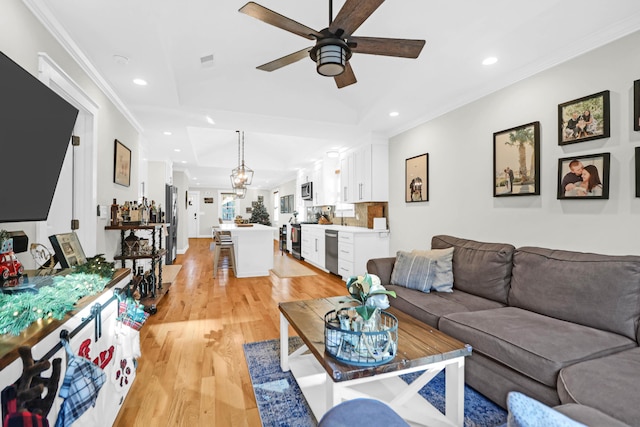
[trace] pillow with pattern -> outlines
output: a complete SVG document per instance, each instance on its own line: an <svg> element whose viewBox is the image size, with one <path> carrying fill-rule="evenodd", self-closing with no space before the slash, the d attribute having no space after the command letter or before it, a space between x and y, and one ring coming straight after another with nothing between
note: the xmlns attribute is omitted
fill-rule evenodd
<svg viewBox="0 0 640 427"><path fill-rule="evenodd" d="M432 286L436 268L435 269L436 262L429 258L408 252L397 251L396 258L390 281L392 285L402 286L411 289L415 289L427 293L429 293Z"/></svg>
<svg viewBox="0 0 640 427"><path fill-rule="evenodd" d="M443 249L421 250L413 250L412 253L426 257L435 261L435 271L434 278L431 289L440 292L452 292L454 282L453 277L452 264L454 247Z"/></svg>

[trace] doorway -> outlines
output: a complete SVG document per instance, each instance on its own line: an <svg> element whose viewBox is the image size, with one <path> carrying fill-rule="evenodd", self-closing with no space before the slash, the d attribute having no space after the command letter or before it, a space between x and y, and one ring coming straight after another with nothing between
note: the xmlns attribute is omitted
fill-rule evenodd
<svg viewBox="0 0 640 427"><path fill-rule="evenodd" d="M187 200L187 207L188 229L189 230L188 234L189 238L194 238L199 237L200 233L200 207L199 203L200 199L200 191L188 191Z"/></svg>

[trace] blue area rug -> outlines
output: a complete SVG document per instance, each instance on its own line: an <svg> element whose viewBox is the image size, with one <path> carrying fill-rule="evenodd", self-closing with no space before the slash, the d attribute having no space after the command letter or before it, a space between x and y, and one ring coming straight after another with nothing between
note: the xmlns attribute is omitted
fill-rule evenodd
<svg viewBox="0 0 640 427"><path fill-rule="evenodd" d="M264 427L317 427L317 422L301 391L291 373L282 371L280 367L279 353L280 349L279 339L244 344L244 350L257 404ZM465 427L495 427L506 423L507 412L470 387L465 386ZM444 412L444 391L445 381L443 371L419 391L421 395L440 411ZM303 344L299 337L289 337L289 349L290 353ZM419 376L420 372L401 376L401 378L409 383Z"/></svg>

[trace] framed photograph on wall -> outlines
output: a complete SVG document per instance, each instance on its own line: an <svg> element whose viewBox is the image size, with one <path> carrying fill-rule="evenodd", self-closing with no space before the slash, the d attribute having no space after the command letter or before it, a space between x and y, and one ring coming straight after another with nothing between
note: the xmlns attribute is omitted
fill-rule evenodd
<svg viewBox="0 0 640 427"><path fill-rule="evenodd" d="M563 145L610 137L610 94L608 90L563 103L558 105L558 137L559 145Z"/></svg>
<svg viewBox="0 0 640 427"><path fill-rule="evenodd" d="M87 260L77 235L75 232L56 234L48 237L55 252L55 254L62 268L68 268L86 263Z"/></svg>
<svg viewBox="0 0 640 427"><path fill-rule="evenodd" d="M640 147L635 147L635 197L640 197Z"/></svg>
<svg viewBox="0 0 640 427"><path fill-rule="evenodd" d="M428 201L429 194L428 187L428 153L426 153L421 155L406 159L405 166L405 203Z"/></svg>
<svg viewBox="0 0 640 427"><path fill-rule="evenodd" d="M559 159L558 164L558 199L609 199L610 153L601 153L599 154L579 156Z"/></svg>
<svg viewBox="0 0 640 427"><path fill-rule="evenodd" d="M634 131L640 131L640 80L636 80L634 83L634 89L633 93L634 99Z"/></svg>
<svg viewBox="0 0 640 427"><path fill-rule="evenodd" d="M540 123L536 121L531 123L494 133L493 138L493 197L540 195Z"/></svg>
<svg viewBox="0 0 640 427"><path fill-rule="evenodd" d="M131 172L131 150L126 147L126 146L116 139L114 142L114 183L128 187L130 186Z"/></svg>

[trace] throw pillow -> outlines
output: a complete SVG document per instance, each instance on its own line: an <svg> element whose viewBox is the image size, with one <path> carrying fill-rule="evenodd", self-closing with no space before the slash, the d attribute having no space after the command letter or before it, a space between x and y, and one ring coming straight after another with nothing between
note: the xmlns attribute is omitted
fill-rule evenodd
<svg viewBox="0 0 640 427"><path fill-rule="evenodd" d="M544 404L521 393L517 392L509 392L507 399L508 414L507 427L586 427L586 426L573 420L565 415Z"/></svg>
<svg viewBox="0 0 640 427"><path fill-rule="evenodd" d="M391 284L405 287L411 289L415 289L429 294L435 273L435 261L429 258L398 250L390 281Z"/></svg>
<svg viewBox="0 0 640 427"><path fill-rule="evenodd" d="M452 292L454 282L452 266L454 247L444 249L420 250L413 250L412 253L432 259L436 262L434 280L431 287L434 290L438 292Z"/></svg>

